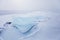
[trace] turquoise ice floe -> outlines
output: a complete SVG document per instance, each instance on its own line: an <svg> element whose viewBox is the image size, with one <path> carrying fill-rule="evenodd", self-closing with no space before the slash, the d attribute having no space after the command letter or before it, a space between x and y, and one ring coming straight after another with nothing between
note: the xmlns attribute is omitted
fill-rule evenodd
<svg viewBox="0 0 60 40"><path fill-rule="evenodd" d="M19 39L23 39L29 37L33 35L39 31L41 27L39 26L40 24L40 22L42 22L46 20L47 18L48 17L39 16L36 16L32 17L13 17L12 24L12 26L18 30L20 37Z"/></svg>
<svg viewBox="0 0 60 40"><path fill-rule="evenodd" d="M6 40L8 38L10 39L9 37L11 37L13 39L12 37L15 37L16 38L17 37L20 40L20 39L23 39L31 36L34 35L36 33L41 29L41 27L37 25L39 25L39 24L41 21L45 21L46 17L43 17L44 16L18 17L18 16L16 17L14 16L10 22L8 22L5 24L5 27L8 27L6 28L7 31L6 31L6 33L4 34L4 37L5 35L9 35L6 37ZM10 35L12 35L12 37ZM10 32L12 32L10 33ZM5 39L5 38L4 38Z"/></svg>
<svg viewBox="0 0 60 40"><path fill-rule="evenodd" d="M39 16L35 16L37 17L17 17L13 18L12 25L18 29L21 33L26 34L27 33L35 26L41 21L43 20L44 22L45 18L46 17Z"/></svg>

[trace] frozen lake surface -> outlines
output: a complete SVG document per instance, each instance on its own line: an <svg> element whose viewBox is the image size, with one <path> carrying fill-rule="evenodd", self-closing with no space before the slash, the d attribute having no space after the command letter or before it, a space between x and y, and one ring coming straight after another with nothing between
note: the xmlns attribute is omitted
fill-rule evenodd
<svg viewBox="0 0 60 40"><path fill-rule="evenodd" d="M38 11L39 15L41 16L45 16L49 18L48 20L40 23L40 25L41 29L39 30L40 31L31 36L27 38L23 39L20 39L23 40L60 40L60 13L48 12L43 12L39 13ZM1 35L1 37L5 40L20 40L19 38L21 37L19 32L17 31L18 30L12 27L10 26L12 25L6 25L8 26L4 27L5 28ZM11 16L7 15L9 16L3 15L1 15L0 18L0 27L4 28L3 27L3 24L7 22L5 21L11 21L11 20L13 16L12 15L14 14L9 15ZM35 15L36 13L37 16L38 14L37 15L36 12L35 13L34 15L34 11L33 13L30 14L29 12L27 15L26 14L22 14L21 15L22 18L22 15L24 15L25 18L25 15L28 16L26 17L33 15L31 16Z"/></svg>

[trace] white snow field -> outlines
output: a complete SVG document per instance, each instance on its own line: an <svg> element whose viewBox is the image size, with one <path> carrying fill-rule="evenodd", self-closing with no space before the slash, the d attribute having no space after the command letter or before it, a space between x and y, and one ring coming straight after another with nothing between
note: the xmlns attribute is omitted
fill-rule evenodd
<svg viewBox="0 0 60 40"><path fill-rule="evenodd" d="M20 16L19 14L13 14L15 13L9 14L4 14L6 15L2 14L4 15L0 15L0 28L5 28L1 30L3 30L1 34L0 32L0 39L3 40L1 39L6 40L60 40L60 13L52 12L48 12L50 11L46 12L48 11L44 12L46 11L36 11L32 12L26 13L21 14L20 12ZM12 24L9 24L5 25L6 22L13 22L13 18L15 17L33 17L38 16L36 15L46 17L43 21L41 20L39 24L37 24L39 25L35 27L40 28L38 30L34 30L29 33L25 34L20 33L20 31L14 27L13 28ZM9 13L10 13L10 12L9 11ZM18 25L18 27L19 27L19 26ZM18 15L18 16L17 16L17 15Z"/></svg>
<svg viewBox="0 0 60 40"><path fill-rule="evenodd" d="M0 18L0 28L5 28L1 30L3 30L0 37L4 39L5 40L23 40L28 38L31 37L35 36L37 32L38 34L39 30L40 32L41 30L49 19L50 19L50 16L46 16L49 15L48 13L40 11L33 11L35 12L31 12L24 14L15 14L1 15ZM10 24L5 24L8 22L13 22Z"/></svg>

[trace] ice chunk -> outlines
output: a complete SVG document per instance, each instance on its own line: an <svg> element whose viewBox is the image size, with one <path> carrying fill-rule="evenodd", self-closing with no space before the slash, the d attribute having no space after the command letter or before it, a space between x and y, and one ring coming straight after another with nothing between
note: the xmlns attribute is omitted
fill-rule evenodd
<svg viewBox="0 0 60 40"><path fill-rule="evenodd" d="M41 21L39 20L42 20L43 19L44 21L44 17L38 16L35 17L17 17L13 18L12 25L13 23L13 27L14 26L18 29L19 29L20 32L24 33L28 32L36 25Z"/></svg>

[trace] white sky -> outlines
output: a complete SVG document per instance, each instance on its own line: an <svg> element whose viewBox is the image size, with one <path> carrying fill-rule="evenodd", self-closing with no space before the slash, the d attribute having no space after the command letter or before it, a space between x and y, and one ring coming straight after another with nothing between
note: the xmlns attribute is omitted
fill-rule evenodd
<svg viewBox="0 0 60 40"><path fill-rule="evenodd" d="M60 10L60 4L59 6L60 2L59 4L60 1L58 0L0 0L0 10Z"/></svg>

